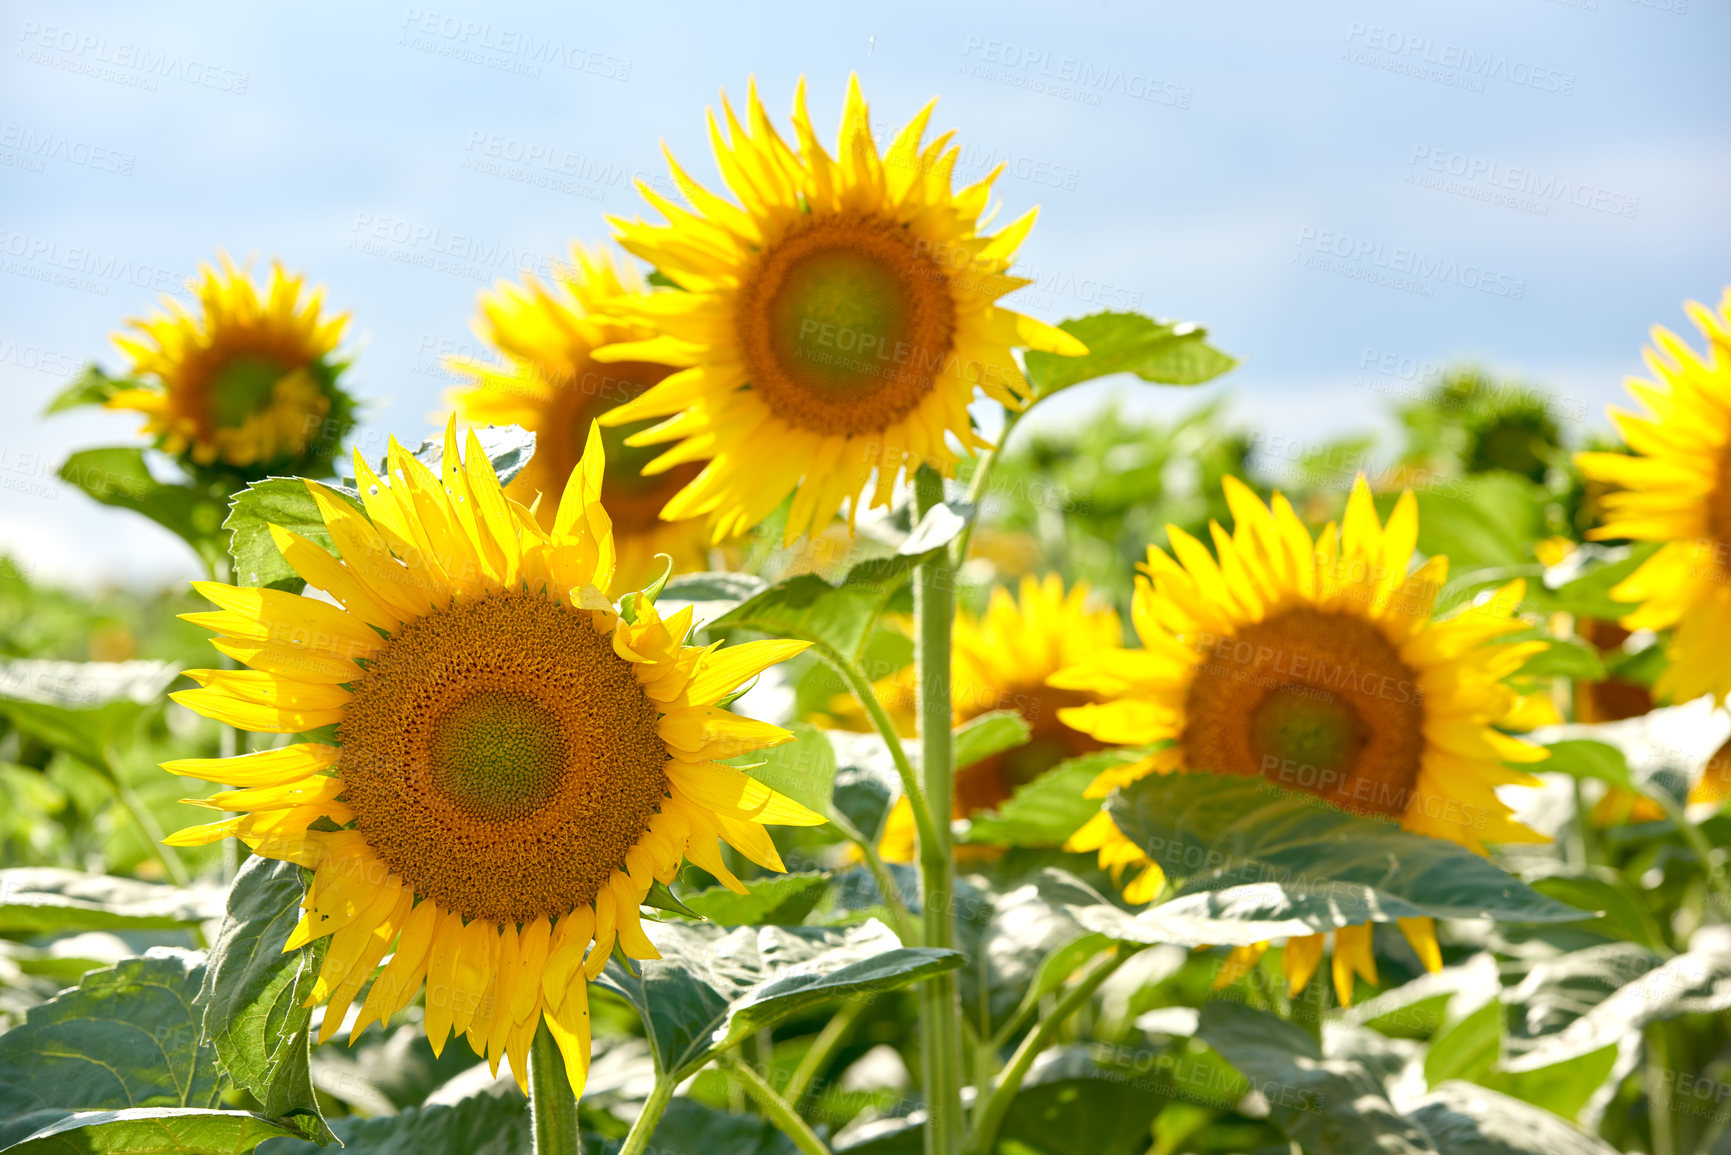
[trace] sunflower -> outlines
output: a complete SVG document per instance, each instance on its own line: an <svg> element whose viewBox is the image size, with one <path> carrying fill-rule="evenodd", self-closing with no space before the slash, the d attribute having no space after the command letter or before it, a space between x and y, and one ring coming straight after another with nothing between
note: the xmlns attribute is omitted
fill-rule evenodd
<svg viewBox="0 0 1731 1155"><path fill-rule="evenodd" d="M1172 556L1152 546L1133 594L1132 623L1143 648L1105 653L1053 675L1054 687L1099 694L1104 701L1060 711L1061 720L1107 744L1157 747L1147 759L1103 773L1088 790L1093 798L1157 772L1198 771L1264 777L1274 786L1309 793L1344 809L1484 852L1484 843L1544 840L1515 822L1494 789L1503 783L1536 784L1537 779L1504 764L1538 762L1546 752L1494 728L1520 706L1520 696L1503 682L1546 643L1503 640L1526 627L1511 616L1524 591L1519 581L1448 621L1431 621L1448 562L1437 556L1408 574L1418 532L1416 500L1404 492L1383 526L1363 477L1353 488L1341 526L1327 525L1314 540L1281 494L1267 507L1239 480L1227 476L1223 488L1236 525L1231 535L1211 524L1218 560L1196 539L1169 525ZM1151 902L1163 884L1162 871L1101 812L1072 837L1068 849L1098 852L1100 864L1120 879L1136 870L1124 893L1133 902ZM1354 973L1375 982L1370 925L1337 929L1332 975L1342 1003L1350 1003ZM1293 992L1304 989L1323 956L1324 936L1313 934L1288 943L1283 963ZM1410 919L1399 924L1420 959L1435 970L1441 961L1431 919ZM1223 986L1260 958L1265 944L1236 949L1220 979Z"/></svg>
<svg viewBox="0 0 1731 1155"><path fill-rule="evenodd" d="M531 506L539 495L559 493L578 460L591 422L610 408L638 396L669 374L667 366L634 360L600 365L590 355L599 346L650 338L650 330L608 319L597 311L607 300L646 292L633 268L620 268L609 254L573 246L571 266L558 268L551 289L530 277L524 285L503 284L481 295L478 335L508 360L503 368L452 358L449 367L475 380L472 386L451 391L450 401L462 422L516 424L536 433L535 455L505 490L509 496ZM602 501L613 522L619 576L632 586L652 579L655 554L668 553L678 569L704 568L708 534L701 522L663 522L659 516L668 499L697 476L701 467L693 462L649 478L640 471L655 452L625 447L625 437L648 424L641 421L603 435L609 466L602 484ZM549 500L536 508L540 525L551 531L556 508Z"/></svg>
<svg viewBox="0 0 1731 1155"><path fill-rule="evenodd" d="M309 473L330 462L333 448L352 424L352 402L334 385L340 366L330 358L348 322L348 314L321 315L322 289L303 294L304 276L287 274L279 262L273 262L268 290L260 291L224 254L220 271L205 264L197 287L201 313L193 314L171 298L164 298L168 313L127 322L132 331L114 334L114 342L132 363L130 375L146 383L118 391L104 402L107 408L134 410L147 417L142 431L155 437L161 450L203 466L219 465L261 474L274 467Z"/></svg>
<svg viewBox="0 0 1731 1155"><path fill-rule="evenodd" d="M1612 409L1611 417L1632 453L1585 452L1575 458L1586 480L1619 487L1602 498L1603 523L1588 535L1595 539L1619 538L1664 544L1651 558L1610 592L1613 599L1641 604L1620 620L1627 629L1671 630L1667 666L1653 686L1656 699L1682 702L1710 692L1721 704L1731 690L1731 665L1723 660L1724 647L1731 638L1731 288L1727 290L1716 313L1693 301L1686 308L1709 342L1705 361L1674 333L1656 326L1644 360L1660 383L1631 379L1625 384L1646 412Z"/></svg>
<svg viewBox="0 0 1731 1155"><path fill-rule="evenodd" d="M952 705L955 724L998 710L1015 710L1030 724L1030 742L956 770L951 817L961 819L999 807L1021 786L1062 761L1103 748L1103 744L1061 720L1062 710L1096 700L1092 695L1046 685L1049 675L1122 644L1119 617L1113 609L1089 607L1089 586L1080 582L1066 594L1061 577L1050 573L1042 579L1024 575L1015 598L1003 587L994 588L983 616L958 611L952 633ZM902 797L888 816L880 842L880 854L889 861L912 862L916 856L916 831L910 804ZM879 697L900 729L912 736L916 706L914 668L909 665L878 684Z"/></svg>
<svg viewBox="0 0 1731 1155"><path fill-rule="evenodd" d="M629 958L659 958L640 925L639 902L688 858L735 891L745 892L718 852L718 837L767 870L783 866L763 824L814 825L822 818L718 760L789 740L789 732L718 706L741 681L803 649L802 642L764 641L722 649L685 647L691 609L664 619L641 597L629 621L608 597L616 554L600 496L605 466L597 434L568 481L551 530L503 492L472 431L460 465L454 421L447 428L442 477L390 442L386 485L356 453L362 507L307 481L341 559L303 537L272 526L278 548L303 577L337 603L266 589L196 583L219 610L184 616L215 631L214 646L250 669L187 671L200 687L173 695L185 707L240 729L314 739L259 754L166 763L169 772L239 786L193 803L239 815L171 835L170 844L192 846L238 836L260 855L294 862L315 872L287 950L328 935L330 944L310 1002L327 1002L321 1041L333 1035L364 985L373 980L350 1037L401 1010L426 983L426 1031L436 1053L457 1032L496 1067L504 1054L522 1084L528 1046L543 1020L562 1049L573 1087L582 1088L590 1054L587 988L617 945Z"/></svg>
<svg viewBox="0 0 1731 1155"><path fill-rule="evenodd" d="M932 105L928 104L879 156L856 76L848 89L837 160L826 154L811 125L802 82L793 105L797 150L775 131L753 85L748 96L748 131L724 99L726 138L711 113L710 131L720 170L738 205L701 187L668 155L673 176L692 208L681 207L640 184L641 193L671 223L614 220L622 246L652 263L679 288L619 301L618 315L659 335L599 350L601 359L658 361L679 371L601 419L610 424L669 418L629 438L636 445L677 442L647 466L655 473L707 458L708 464L665 508L668 518L709 516L717 541L755 526L793 494L784 541L823 527L846 501L852 518L875 472L874 503L887 504L900 475L926 463L949 476L958 460L951 438L966 452L984 448L967 415L977 389L1010 408L1022 408L1030 391L1010 351L1016 346L1067 354L1087 351L1073 336L995 304L1028 281L1005 272L1034 221L1033 211L992 235L980 230L995 172L957 193L950 180L959 152L948 134L923 144Z"/></svg>

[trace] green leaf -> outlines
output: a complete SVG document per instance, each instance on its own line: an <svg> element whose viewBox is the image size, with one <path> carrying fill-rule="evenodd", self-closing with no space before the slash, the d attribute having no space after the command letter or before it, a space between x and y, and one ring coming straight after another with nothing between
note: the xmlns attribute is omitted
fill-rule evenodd
<svg viewBox="0 0 1731 1155"><path fill-rule="evenodd" d="M700 912L693 910L671 891L667 885L655 879L640 904L651 909L673 912L688 917L700 919L704 917Z"/></svg>
<svg viewBox="0 0 1731 1155"><path fill-rule="evenodd" d="M669 1103L650 1140L649 1151L661 1153L690 1152L700 1155L798 1155L799 1148L769 1120L753 1114L735 1114L686 1098L675 1098Z"/></svg>
<svg viewBox="0 0 1731 1155"><path fill-rule="evenodd" d="M1436 1151L1426 1132L1396 1112L1376 1078L1361 1064L1349 1059L1325 1058L1316 1041L1294 1024L1237 1003L1215 1000L1202 1006L1197 1034L1239 1071L1268 1102L1270 1118L1293 1142L1312 1152L1373 1152L1407 1155Z"/></svg>
<svg viewBox="0 0 1731 1155"><path fill-rule="evenodd" d="M535 449L536 434L518 425L495 426L479 426L473 429L502 487L509 484L528 463ZM442 474L444 437L442 433L424 439L412 454L421 461L437 476ZM384 461L375 465L375 471L381 479L388 479L389 473ZM467 432L459 432L459 451L467 445Z"/></svg>
<svg viewBox="0 0 1731 1155"><path fill-rule="evenodd" d="M233 573L237 584L299 590L301 577L283 558L268 530L272 523L313 541L336 557L337 550L304 478L289 478L270 478L252 483L233 496L223 528L230 533L230 553L234 564ZM358 511L362 508L357 494L341 487L329 486Z"/></svg>
<svg viewBox="0 0 1731 1155"><path fill-rule="evenodd" d="M1025 1003L1028 992L1042 980L1042 971L1050 958L1083 937L1095 938L1078 922L1075 911L1104 905L1106 900L1074 876L1054 868L1045 868L1027 882L1003 893L981 893L976 901L957 904L959 942L969 959L957 975L963 1011L981 1037L990 1039Z"/></svg>
<svg viewBox="0 0 1731 1155"><path fill-rule="evenodd" d="M326 937L291 953L282 950L300 916L305 887L302 869L293 863L253 856L242 865L230 890L226 916L210 954L198 1002L202 1010L202 1028L228 1077L258 1098L266 1115L317 1140L329 1138L312 1089L309 1071L309 1022L313 1010L307 1003L330 940Z"/></svg>
<svg viewBox="0 0 1731 1155"><path fill-rule="evenodd" d="M163 692L179 674L172 664L152 661L133 661L114 663L57 661L24 659L0 659L0 708L17 727L50 746L66 750L109 775L109 748L128 736L145 710L158 704Z"/></svg>
<svg viewBox="0 0 1731 1155"><path fill-rule="evenodd" d="M1149 1126L1167 1101L1137 1082L1101 1068L1092 1058L1086 1045L1075 1045L1043 1054L1029 1071L998 1131L999 1143L1023 1145L1011 1150L1034 1150L1046 1155L1140 1155L1148 1149Z"/></svg>
<svg viewBox="0 0 1731 1155"><path fill-rule="evenodd" d="M1442 1084L1410 1112L1412 1120L1432 1136L1438 1150L1453 1155L1615 1155L1615 1149L1596 1136L1588 1135L1550 1112L1479 1086L1459 1081Z"/></svg>
<svg viewBox="0 0 1731 1155"><path fill-rule="evenodd" d="M1720 935L1711 942L1669 959L1626 982L1559 1031L1547 1036L1506 1065L1510 1071L1527 1071L1563 1062L1619 1043L1649 1023L1688 1014L1715 1014L1731 1008L1731 948Z"/></svg>
<svg viewBox="0 0 1731 1155"><path fill-rule="evenodd" d="M53 397L43 412L44 416L74 408L92 405L101 405L117 393L136 386L137 382L130 379L110 377L95 362L87 365L82 374L69 383Z"/></svg>
<svg viewBox="0 0 1731 1155"><path fill-rule="evenodd" d="M1381 918L1408 917L1408 910L1437 917L1553 922L1578 920L1583 912L1542 896L1483 857L1455 843L1411 833L1389 823L1358 817L1306 796L1274 791L1263 779L1197 774L1153 775L1114 795L1108 806L1119 829L1175 878L1188 878L1189 907L1165 904L1150 911L1234 919L1289 917L1317 931L1364 920L1363 902L1388 911Z"/></svg>
<svg viewBox="0 0 1731 1155"><path fill-rule="evenodd" d="M1075 384L1126 371L1154 384L1197 385L1213 379L1236 367L1238 361L1207 344L1207 329L1187 322L1162 321L1136 313L1104 312L1062 322L1059 326L1089 347L1086 355L1073 357L1034 351L1026 353L1026 375L1036 398L1043 398Z"/></svg>
<svg viewBox="0 0 1731 1155"><path fill-rule="evenodd" d="M1488 473L1416 490L1420 525L1418 548L1428 556L1448 556L1452 582L1471 578L1476 570L1521 567L1534 579L1543 571L1533 554L1533 544L1544 536L1544 492L1526 478L1504 473ZM1496 575L1498 585L1517 574Z"/></svg>
<svg viewBox="0 0 1731 1155"><path fill-rule="evenodd" d="M1598 651L1591 646L1575 641L1560 640L1535 629L1505 638L1505 642L1540 640L1548 642L1548 648L1536 654L1522 665L1516 674L1523 678L1561 677L1589 681L1603 680L1607 675L1606 666Z"/></svg>
<svg viewBox="0 0 1731 1155"><path fill-rule="evenodd" d="M756 780L822 814L829 812L831 793L836 773L835 752L824 732L808 723L795 721L785 727L795 734L796 740L730 760Z"/></svg>
<svg viewBox="0 0 1731 1155"><path fill-rule="evenodd" d="M1687 704L1656 709L1637 717L1608 723L1553 726L1534 733L1533 740L1549 747L1552 756L1541 768L1585 778L1595 778L1640 793L1661 803L1681 805L1710 759L1731 734L1731 720L1705 699Z"/></svg>
<svg viewBox="0 0 1731 1155"><path fill-rule="evenodd" d="M956 770L964 769L996 754L1025 745L1031 736L1031 725L1015 710L998 710L979 715L965 722L953 731L953 765Z"/></svg>
<svg viewBox="0 0 1731 1155"><path fill-rule="evenodd" d="M1619 1058L1619 1046L1608 1046L1600 1050L1551 1066L1513 1073L1503 1070L1487 1072L1476 1080L1479 1084L1551 1112L1565 1119L1577 1119L1614 1072Z"/></svg>
<svg viewBox="0 0 1731 1155"><path fill-rule="evenodd" d="M823 897L831 882L830 875L817 872L762 876L747 883L749 894L739 895L719 886L686 896L683 901L695 913L721 926L799 925Z"/></svg>
<svg viewBox="0 0 1731 1155"><path fill-rule="evenodd" d="M700 572L673 576L663 588L660 600L665 617L684 603L694 606L694 621L701 625L712 621L768 588L764 579L752 574L729 572Z"/></svg>
<svg viewBox="0 0 1731 1155"><path fill-rule="evenodd" d="M6 1148L7 1155L226 1155L245 1155L266 1139L293 1133L259 1115L241 1111L206 1110L187 1108L140 1108L73 1113L35 1132L16 1145Z"/></svg>
<svg viewBox="0 0 1731 1155"><path fill-rule="evenodd" d="M839 930L809 927L743 927L730 931L711 924L648 923L644 928L663 958L640 962L641 976L632 976L614 958L597 981L621 995L640 1013L660 1071L682 1079L722 1049L793 1014L825 1001L903 987L962 964L962 956L956 951L902 947L889 928L875 921Z"/></svg>
<svg viewBox="0 0 1731 1155"><path fill-rule="evenodd" d="M1476 1080L1492 1069L1501 1057L1503 1009L1499 1001L1492 1000L1439 1034L1433 1041L1425 1056L1424 1071L1428 1086L1433 1088L1447 1079Z"/></svg>
<svg viewBox="0 0 1731 1155"><path fill-rule="evenodd" d="M527 1100L516 1093L500 1096L482 1093L470 1096L453 1105L414 1106L397 1114L370 1118L347 1117L333 1122L333 1130L342 1145L342 1155L521 1155L531 1149L531 1126ZM310 1142L279 1139L260 1146L256 1155L315 1155L320 1149ZM586 1139L584 1151L597 1150Z"/></svg>
<svg viewBox="0 0 1731 1155"><path fill-rule="evenodd" d="M948 545L973 516L973 508L940 504L930 509L895 555L856 563L838 586L814 574L802 574L774 584L710 623L710 629L743 629L810 641L824 659L857 665L873 626L890 600L917 565Z"/></svg>
<svg viewBox="0 0 1731 1155"><path fill-rule="evenodd" d="M1600 916L1581 922L1583 928L1626 940L1656 951L1666 949L1660 929L1647 909L1642 895L1621 875L1607 868L1600 868L1589 873L1572 870L1559 862L1545 867L1543 873L1529 873L1525 879L1538 892L1586 911L1598 911Z"/></svg>
<svg viewBox="0 0 1731 1155"><path fill-rule="evenodd" d="M1520 982L1503 993L1502 999L1508 1009L1505 1070L1516 1072L1545 1067L1595 1049L1591 1046L1567 1048L1573 1055L1553 1046L1562 1034L1613 994L1659 967L1664 959L1656 953L1632 943L1614 941L1535 961ZM1638 1031L1630 1030L1613 1041L1635 1045L1638 1041ZM1539 1058L1528 1063L1528 1055L1540 1049Z"/></svg>
<svg viewBox="0 0 1731 1155"><path fill-rule="evenodd" d="M26 1023L0 1036L0 1119L51 1108L69 1111L99 1111L141 1107L216 1107L218 1102L219 1077L212 1048L200 1039L200 1013L193 1003L204 976L203 958L193 952L157 947L144 955L86 975L79 985L29 1010Z"/></svg>
<svg viewBox="0 0 1731 1155"><path fill-rule="evenodd" d="M1541 586L1529 588L1528 599L1534 608L1546 613L1565 612L1576 616L1614 621L1628 613L1633 604L1614 600L1609 592L1643 565L1660 548L1656 543L1615 549L1592 545L1581 546L1566 565L1581 572L1555 588ZM1547 571L1547 581L1557 571Z"/></svg>
<svg viewBox="0 0 1731 1155"><path fill-rule="evenodd" d="M21 935L70 933L91 930L140 930L188 927L219 916L222 893L208 889L188 890L134 880L48 867L25 867L0 870L0 934Z"/></svg>
<svg viewBox="0 0 1731 1155"><path fill-rule="evenodd" d="M974 816L962 841L994 845L1047 847L1060 845L1100 809L1100 800L1084 798L1084 791L1102 771L1147 757L1148 749L1117 749L1088 754L1062 762L1016 790L1013 796L992 812Z"/></svg>
<svg viewBox="0 0 1731 1155"><path fill-rule="evenodd" d="M221 528L228 496L216 487L164 483L152 476L142 449L134 447L113 447L84 450L71 455L59 470L59 476L102 504L132 510L162 525L188 543L208 566L215 568L226 554Z"/></svg>

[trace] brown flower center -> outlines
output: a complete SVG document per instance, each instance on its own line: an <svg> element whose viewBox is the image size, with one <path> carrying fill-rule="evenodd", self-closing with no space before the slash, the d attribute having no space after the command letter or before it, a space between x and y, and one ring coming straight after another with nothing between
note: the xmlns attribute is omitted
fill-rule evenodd
<svg viewBox="0 0 1731 1155"><path fill-rule="evenodd" d="M627 663L585 613L518 591L456 604L405 625L370 664L338 728L344 751L337 767L359 827L373 851L418 894L472 918L524 922L588 905L642 834L666 793L666 751L657 733L658 713Z"/></svg>

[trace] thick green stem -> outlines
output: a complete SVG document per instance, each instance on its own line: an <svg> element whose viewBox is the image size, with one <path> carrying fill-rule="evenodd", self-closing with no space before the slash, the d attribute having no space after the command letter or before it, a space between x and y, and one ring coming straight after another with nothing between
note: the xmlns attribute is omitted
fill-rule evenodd
<svg viewBox="0 0 1731 1155"><path fill-rule="evenodd" d="M803 1099L813 1080L849 1035L861 1014L871 1006L873 1000L869 994L848 999L838 1009L808 1049L790 1078L784 1096L796 1106Z"/></svg>
<svg viewBox="0 0 1731 1155"><path fill-rule="evenodd" d="M972 1155L984 1155L992 1150L999 1127L1035 1058L1048 1046L1064 1022L1087 1002L1102 983L1131 957L1144 948L1120 943L1086 976L1067 992L1050 1014L1041 1019L1037 1027L1024 1038L983 1106L977 1111L974 1128L966 1149Z"/></svg>
<svg viewBox="0 0 1731 1155"><path fill-rule="evenodd" d="M1663 1023L1649 1023L1645 1030L1646 1054L1645 1070L1647 1089L1651 1146L1652 1155L1677 1155L1679 1149L1676 1140L1670 1093L1672 1075Z"/></svg>
<svg viewBox="0 0 1731 1155"><path fill-rule="evenodd" d="M618 1155L643 1155L648 1149L649 1141L673 1094L678 1081L663 1073L658 1073L650 1094L619 1151Z"/></svg>
<svg viewBox="0 0 1731 1155"><path fill-rule="evenodd" d="M734 1056L727 1056L722 1061L723 1068L742 1084L763 1109L766 1116L806 1155L831 1155L829 1149L786 1099L779 1095L755 1068Z"/></svg>
<svg viewBox="0 0 1731 1155"><path fill-rule="evenodd" d="M534 1155L581 1155L582 1149L578 1119L577 1098L569 1083L562 1054L548 1027L543 1022L538 1028L532 1043L529 1062L529 1087Z"/></svg>
<svg viewBox="0 0 1731 1155"><path fill-rule="evenodd" d="M955 870L949 820L952 796L951 627L954 613L951 556L940 550L932 560L919 565L915 578L916 666L924 794L933 812L930 832L921 831L919 858L921 877L923 942L928 948L955 948ZM955 971L946 971L920 985L921 1057L928 1117L925 1148L927 1155L955 1155L960 1150L964 1124L961 1102L963 1063L960 1005ZM916 517L921 517L943 500L942 479L935 471L923 466L915 477Z"/></svg>

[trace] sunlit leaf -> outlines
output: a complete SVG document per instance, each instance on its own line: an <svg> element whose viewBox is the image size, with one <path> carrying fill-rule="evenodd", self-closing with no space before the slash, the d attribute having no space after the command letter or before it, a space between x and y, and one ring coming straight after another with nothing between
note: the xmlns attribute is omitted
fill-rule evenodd
<svg viewBox="0 0 1731 1155"><path fill-rule="evenodd" d="M1033 351L1026 354L1026 375L1036 397L1043 398L1075 384L1118 373L1131 373L1149 382L1174 385L1197 385L1213 379L1235 367L1238 361L1207 344L1207 329L1188 322L1162 321L1133 312L1103 312L1062 322L1059 327L1079 339L1089 350L1086 355L1072 357Z"/></svg>

